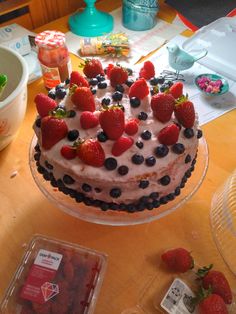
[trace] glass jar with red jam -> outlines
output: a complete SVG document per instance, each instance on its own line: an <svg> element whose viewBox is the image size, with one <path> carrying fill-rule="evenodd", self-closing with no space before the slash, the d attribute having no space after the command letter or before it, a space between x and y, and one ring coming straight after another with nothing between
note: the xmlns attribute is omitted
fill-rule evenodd
<svg viewBox="0 0 236 314"><path fill-rule="evenodd" d="M51 30L42 32L36 36L35 41L38 48L38 58L40 62L43 76L44 84L47 89L50 89L65 81L70 76L71 70L71 63L68 49L65 42L65 34L58 31L53 31Z"/></svg>

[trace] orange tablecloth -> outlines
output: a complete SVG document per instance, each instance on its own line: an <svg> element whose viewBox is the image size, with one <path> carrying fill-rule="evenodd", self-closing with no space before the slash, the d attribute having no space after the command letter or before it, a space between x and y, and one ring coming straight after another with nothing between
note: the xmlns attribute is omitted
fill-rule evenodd
<svg viewBox="0 0 236 314"><path fill-rule="evenodd" d="M36 94L41 91L45 91L41 79L28 86L28 106L26 115L17 137L7 148L0 152L0 249L1 253L0 264L0 297L2 297L17 266L24 251L25 243L28 243L33 234L38 233L76 243L108 254L108 267L95 312L97 314L119 314L126 309L134 306L139 302L140 296L148 281L155 275L160 275L160 284L167 278L168 274L160 265L160 252L169 247L181 246L190 249L198 264L203 265L214 263L215 267L226 273L234 289L236 286L236 281L225 265L213 241L209 219L209 214L213 193L233 171L236 165L236 140L235 133L236 110L232 111L203 126L203 132L209 146L209 153L210 159L208 172L202 185L196 194L187 203L172 214L150 223L132 226L118 227L99 225L85 222L65 214L48 201L37 187L31 175L28 163L28 155L29 147L33 134L32 125L36 112L33 100ZM68 28L67 23L68 17L64 17L36 30L38 32L46 29L56 29L66 32ZM108 11L112 10L119 6L122 1L115 0L99 2L98 7ZM172 20L175 13L161 2L160 17L168 21ZM73 68L77 67L78 59L72 55ZM13 179L10 175L17 170L17 174Z"/></svg>

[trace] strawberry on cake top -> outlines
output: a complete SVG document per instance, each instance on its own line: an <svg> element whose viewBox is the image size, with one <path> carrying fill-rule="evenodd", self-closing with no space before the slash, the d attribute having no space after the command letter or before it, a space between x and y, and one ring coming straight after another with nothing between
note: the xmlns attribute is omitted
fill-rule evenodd
<svg viewBox="0 0 236 314"><path fill-rule="evenodd" d="M52 90L47 95L40 93L35 98L35 102L38 113L34 128L38 141L35 157L39 172L55 187L74 198L78 202L83 202L87 205L99 207L103 210L112 209L132 212L156 208L178 196L194 168L198 144L198 140L202 134L199 130L193 103L183 93L183 82L166 82L164 78L156 75L155 66L149 61L144 62L137 76L130 70L119 65L109 64L105 70L98 59L86 59L82 75L77 71L73 71L69 80Z"/></svg>

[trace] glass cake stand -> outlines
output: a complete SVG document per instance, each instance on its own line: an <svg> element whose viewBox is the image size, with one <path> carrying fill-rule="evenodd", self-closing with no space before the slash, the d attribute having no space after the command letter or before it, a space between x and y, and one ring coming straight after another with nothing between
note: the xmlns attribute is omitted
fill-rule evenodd
<svg viewBox="0 0 236 314"><path fill-rule="evenodd" d="M208 149L206 141L203 137L199 140L199 144L197 160L194 171L183 189L181 189L181 194L171 201L164 205L162 205L158 208L151 210L145 210L140 212L128 213L129 212L111 210L103 211L99 208L84 205L83 203L77 203L74 199L51 186L50 182L46 181L41 174L38 173L36 163L34 159L34 148L37 143L37 139L34 135L30 147L30 151L29 162L32 175L37 185L44 195L59 208L65 212L80 219L90 222L107 225L115 225L119 226L126 225L132 225L150 222L169 214L181 206L191 198L201 185L207 172L208 164Z"/></svg>

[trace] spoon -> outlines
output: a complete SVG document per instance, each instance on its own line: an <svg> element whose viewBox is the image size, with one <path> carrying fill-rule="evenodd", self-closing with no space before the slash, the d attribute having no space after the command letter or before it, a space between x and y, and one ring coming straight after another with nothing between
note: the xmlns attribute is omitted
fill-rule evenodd
<svg viewBox="0 0 236 314"><path fill-rule="evenodd" d="M0 97L1 95L2 94L5 87L7 83L7 76L3 74L0 74Z"/></svg>

